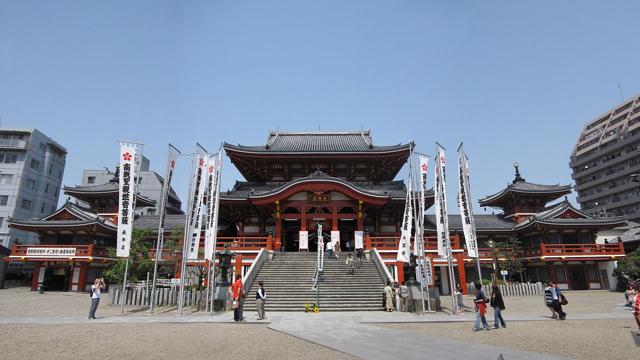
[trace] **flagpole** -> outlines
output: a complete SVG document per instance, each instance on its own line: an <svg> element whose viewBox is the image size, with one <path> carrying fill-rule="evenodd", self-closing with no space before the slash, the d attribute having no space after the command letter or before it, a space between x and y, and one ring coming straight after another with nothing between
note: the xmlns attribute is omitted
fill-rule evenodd
<svg viewBox="0 0 640 360"><path fill-rule="evenodd" d="M156 297L156 290L158 269L161 258L161 254L163 250L164 236L164 223L166 212L167 197L170 190L170 184L175 163L175 159L171 157L172 148L176 153L176 158L181 152L169 142L168 159L168 163L167 170L165 174L159 214L158 236L157 237L156 250L152 286L152 293L151 295L149 312L153 314Z"/></svg>
<svg viewBox="0 0 640 360"><path fill-rule="evenodd" d="M136 165L137 177L134 170L133 205L133 212L131 215L131 221L135 221L135 215L137 196L138 184L141 172L140 165L143 153L143 143L131 143L140 146L140 152L138 160L136 161ZM123 279L123 283L122 294L125 296L121 296L121 315L124 315L124 307L126 300L126 285L127 281L129 264L129 260L130 256L128 255L125 262L125 271ZM119 169L119 172L123 171L123 169Z"/></svg>
<svg viewBox="0 0 640 360"><path fill-rule="evenodd" d="M213 273L212 279L209 285L210 285L211 289L210 304L211 315L213 316L214 310L214 302L216 282L215 269L215 261L217 241L218 224L219 214L219 202L221 182L221 174L223 154L223 148L221 144L218 152L218 156L216 178L217 176L216 185L216 189L214 209L215 213L213 222L212 239L210 246L212 246L211 261L211 270Z"/></svg>
<svg viewBox="0 0 640 360"><path fill-rule="evenodd" d="M192 198L193 177L195 169L196 163L197 152L192 154L192 166L188 191L189 197L187 211L185 218L185 223L183 241L183 245L181 261L181 269L179 283L179 288L178 311L181 316L183 313L184 289L185 276L186 268L186 262L188 245L188 241L191 235L190 223L190 219Z"/></svg>

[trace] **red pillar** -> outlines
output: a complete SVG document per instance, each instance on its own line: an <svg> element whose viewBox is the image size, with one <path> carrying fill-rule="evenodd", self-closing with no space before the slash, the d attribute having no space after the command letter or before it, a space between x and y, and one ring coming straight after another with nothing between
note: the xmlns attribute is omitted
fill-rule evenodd
<svg viewBox="0 0 640 360"><path fill-rule="evenodd" d="M300 216L301 222L301 231L307 231L307 216L306 207L303 206L301 209L301 218Z"/></svg>
<svg viewBox="0 0 640 360"><path fill-rule="evenodd" d="M467 284L466 277L464 262L463 258L463 254L458 254L460 255L456 255L457 265L459 280L459 284L462 288L464 294L468 294Z"/></svg>
<svg viewBox="0 0 640 360"><path fill-rule="evenodd" d="M363 205L363 201L361 200L359 200L357 210L358 210L357 225L357 229L358 231L362 231L364 230L363 223L363 208L362 210Z"/></svg>
<svg viewBox="0 0 640 360"><path fill-rule="evenodd" d="M83 293L86 285L87 276L89 265L90 264L84 263L80 265L80 270L78 282L78 291Z"/></svg>
<svg viewBox="0 0 640 360"><path fill-rule="evenodd" d="M400 261L397 261L396 263L397 275L398 281L400 284L404 283L405 279L404 278L404 263Z"/></svg>
<svg viewBox="0 0 640 360"><path fill-rule="evenodd" d="M38 289L38 282L39 274L41 269L41 265L40 263L36 263L32 277L31 288L32 291L37 291Z"/></svg>
<svg viewBox="0 0 640 360"><path fill-rule="evenodd" d="M237 254L235 257L235 270L236 276L242 276L242 255Z"/></svg>
<svg viewBox="0 0 640 360"><path fill-rule="evenodd" d="M365 250L371 250L372 248L372 243L371 238L369 234L366 235L364 240L365 244Z"/></svg>
<svg viewBox="0 0 640 360"><path fill-rule="evenodd" d="M282 230L282 226L280 212L280 205L279 200L276 200L275 203L276 208L275 215L275 250L278 251L281 249L282 241L281 234Z"/></svg>
<svg viewBox="0 0 640 360"><path fill-rule="evenodd" d="M333 231L337 231L338 229L338 211L336 206L332 207L332 229Z"/></svg>

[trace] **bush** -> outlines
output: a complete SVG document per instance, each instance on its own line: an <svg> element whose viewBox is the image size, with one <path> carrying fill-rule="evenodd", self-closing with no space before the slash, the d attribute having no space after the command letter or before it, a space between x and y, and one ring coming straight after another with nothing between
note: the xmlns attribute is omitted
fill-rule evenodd
<svg viewBox="0 0 640 360"><path fill-rule="evenodd" d="M630 281L640 279L640 247L634 251L626 255L624 259L618 262L618 267L614 270L613 274L618 280L618 290L625 290L627 287Z"/></svg>

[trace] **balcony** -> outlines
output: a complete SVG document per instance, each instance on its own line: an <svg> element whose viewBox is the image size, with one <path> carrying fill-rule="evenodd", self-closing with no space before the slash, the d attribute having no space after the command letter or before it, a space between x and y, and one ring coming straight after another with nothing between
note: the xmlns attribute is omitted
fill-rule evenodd
<svg viewBox="0 0 640 360"><path fill-rule="evenodd" d="M576 259L591 260L595 258L600 259L611 259L617 257L622 257L625 255L624 248L622 243L617 243L613 244L540 244L539 246L526 248L521 257L539 257L543 260L553 260Z"/></svg>
<svg viewBox="0 0 640 360"><path fill-rule="evenodd" d="M28 149L29 145L29 141L24 140L10 139L0 139L0 150L24 150Z"/></svg>
<svg viewBox="0 0 640 360"><path fill-rule="evenodd" d="M379 251L398 250L400 236L367 236L365 240L365 249L375 248L379 250ZM425 245L424 246L426 251L437 251L437 237L429 236L424 238ZM461 249L458 237L451 237L451 245L453 250ZM411 237L410 244L412 250L415 238Z"/></svg>
<svg viewBox="0 0 640 360"><path fill-rule="evenodd" d="M14 244L9 259L13 261L82 261L91 262L95 258L107 259L107 252L106 248L90 245L22 245Z"/></svg>
<svg viewBox="0 0 640 360"><path fill-rule="evenodd" d="M226 245L230 251L245 251L255 253L259 252L262 249L273 250L275 246L275 243L272 236L242 236L240 237L218 237L216 244L216 251L222 251ZM182 250L163 249L161 256L161 261L180 261L181 259ZM155 260L156 252L155 248L149 250L149 257ZM199 258L203 258L204 248L204 244L201 239L200 254Z"/></svg>

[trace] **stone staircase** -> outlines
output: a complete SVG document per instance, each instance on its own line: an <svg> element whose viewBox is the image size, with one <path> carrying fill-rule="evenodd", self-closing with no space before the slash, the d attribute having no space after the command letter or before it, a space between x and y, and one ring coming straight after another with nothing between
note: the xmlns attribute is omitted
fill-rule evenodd
<svg viewBox="0 0 640 360"><path fill-rule="evenodd" d="M316 291L312 289L317 253L276 253L273 259L263 265L255 281L247 293L247 297L244 308L246 312L255 312L255 295L258 281L263 281L267 293L266 312L273 311L304 311L304 305L308 302L316 303ZM373 262L364 260L360 268L356 270L354 275L347 275L348 268L345 263L347 254L343 252L340 259L325 259L320 284L320 311L379 311L383 310L382 300L383 282Z"/></svg>

